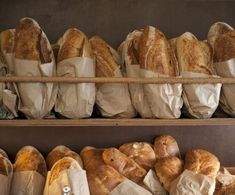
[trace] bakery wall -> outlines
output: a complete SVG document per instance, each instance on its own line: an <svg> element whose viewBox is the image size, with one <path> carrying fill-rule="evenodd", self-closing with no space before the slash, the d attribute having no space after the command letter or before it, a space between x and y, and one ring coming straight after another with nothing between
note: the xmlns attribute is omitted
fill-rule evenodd
<svg viewBox="0 0 235 195"><path fill-rule="evenodd" d="M104 38L115 47L124 39L127 33L137 28L142 28L146 25L153 25L164 31L169 38L177 36L186 31L190 31L202 39L205 39L208 30L211 24L216 21L224 21L235 27L235 14L234 10L235 4L235 0L19 0L0 0L0 30L14 27L19 19L25 16L33 17L39 22L52 42L55 42L63 33L67 28L76 27L82 30L90 36L97 34Z"/></svg>

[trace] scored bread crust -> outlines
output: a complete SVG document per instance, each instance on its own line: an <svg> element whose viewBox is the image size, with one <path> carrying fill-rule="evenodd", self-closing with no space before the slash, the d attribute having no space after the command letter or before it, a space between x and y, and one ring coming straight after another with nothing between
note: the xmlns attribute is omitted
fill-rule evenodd
<svg viewBox="0 0 235 195"><path fill-rule="evenodd" d="M67 147L62 145L58 145L60 146L56 146L48 155L46 159L46 161L49 171L55 163L59 160L65 157L70 157L77 161L82 168L83 166L83 164L81 158L78 154Z"/></svg>
<svg viewBox="0 0 235 195"><path fill-rule="evenodd" d="M92 57L92 53L90 44L85 34L81 31L75 28L71 28L66 31L61 39L60 48L58 53L57 60L59 62L65 59L76 57L86 57L90 58Z"/></svg>
<svg viewBox="0 0 235 195"><path fill-rule="evenodd" d="M144 30L139 42L139 60L141 68L147 70L153 71L153 72L171 76L177 76L178 74L178 66L176 58L172 48L165 36L162 32L155 28L151 26L147 26Z"/></svg>
<svg viewBox="0 0 235 195"><path fill-rule="evenodd" d="M179 147L176 140L170 135L163 135L158 137L157 137L154 142L154 149L156 156L157 159L166 157L171 156L179 156L180 154Z"/></svg>
<svg viewBox="0 0 235 195"><path fill-rule="evenodd" d="M46 163L43 157L39 151L35 148L31 146L25 146L19 150L16 156L16 158L14 166L14 170L15 172L26 171L35 171L42 175L42 176L46 177L47 171Z"/></svg>
<svg viewBox="0 0 235 195"><path fill-rule="evenodd" d="M115 75L115 70L119 68L119 66L116 57L112 54L116 53L114 51L104 40L97 36L95 36L90 39L90 41L91 45L96 62L96 76L99 77L114 77ZM116 55L118 55L117 52Z"/></svg>
<svg viewBox="0 0 235 195"><path fill-rule="evenodd" d="M133 160L142 167L147 170L151 169L154 165L156 161L156 156L154 151L152 147L149 143L141 142L132 142L134 143L129 143L121 145L119 148L119 150Z"/></svg>
<svg viewBox="0 0 235 195"><path fill-rule="evenodd" d="M10 175L13 171L13 167L10 161L5 157L1 155L0 156L0 175L4 175L6 176Z"/></svg>
<svg viewBox="0 0 235 195"><path fill-rule="evenodd" d="M47 38L36 21L30 18L24 18L19 21L19 22L16 28L15 37L15 48L14 46L15 57L19 59L31 60L35 60L40 61L43 63L48 63L52 61L52 57L51 56L52 52L51 49L50 44Z"/></svg>
<svg viewBox="0 0 235 195"><path fill-rule="evenodd" d="M207 175L208 176L215 179L220 168L220 163L217 157L209 152L204 150L200 150L200 149L198 150L194 150L186 153L184 170L185 169L186 169L196 173L199 174Z"/></svg>
<svg viewBox="0 0 235 195"><path fill-rule="evenodd" d="M147 174L146 170L139 165L132 159L128 157L123 153L118 150L119 149L113 148L107 148L109 149L105 149L102 155L103 159L105 163L106 164L111 166L124 176L133 181L137 183L141 182L146 174Z"/></svg>
<svg viewBox="0 0 235 195"><path fill-rule="evenodd" d="M191 33L187 32L177 38L176 43L176 53L179 65L179 68L181 72L185 72L183 71L190 72L202 73L206 74L211 75L215 74L215 70L213 64L213 54L212 49L209 44L205 41L200 41Z"/></svg>
<svg viewBox="0 0 235 195"><path fill-rule="evenodd" d="M1 44L1 51L4 52L9 53L13 53L14 51L15 34L15 29L9 29L7 30L6 30L2 32L1 32L0 36L1 36L0 40Z"/></svg>
<svg viewBox="0 0 235 195"><path fill-rule="evenodd" d="M177 157L173 156L169 156L169 157L158 159L155 165L155 170L158 177L160 181L163 185L166 190L169 191L170 189L171 183L182 173L183 169L183 162Z"/></svg>

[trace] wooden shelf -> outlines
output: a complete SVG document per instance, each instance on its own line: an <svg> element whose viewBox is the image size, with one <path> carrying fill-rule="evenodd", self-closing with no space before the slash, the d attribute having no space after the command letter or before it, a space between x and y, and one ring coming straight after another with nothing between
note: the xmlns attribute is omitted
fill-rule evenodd
<svg viewBox="0 0 235 195"><path fill-rule="evenodd" d="M235 118L224 118L202 119L106 119L98 118L96 119L80 119L76 120L66 119L55 119L33 120L0 120L0 127L3 126L203 126L212 126L231 125L235 125Z"/></svg>

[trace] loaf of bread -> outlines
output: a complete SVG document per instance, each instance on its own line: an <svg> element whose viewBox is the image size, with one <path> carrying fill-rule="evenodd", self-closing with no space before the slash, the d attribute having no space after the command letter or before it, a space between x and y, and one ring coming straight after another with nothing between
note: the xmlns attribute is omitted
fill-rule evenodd
<svg viewBox="0 0 235 195"><path fill-rule="evenodd" d="M217 183L216 188L214 194L215 195L234 195L235 193L235 182L232 182L231 184L224 186L220 184L219 186Z"/></svg>
<svg viewBox="0 0 235 195"><path fill-rule="evenodd" d="M220 163L217 157L209 152L204 150L202 150L198 149L200 150L194 150L186 153L184 169L187 169L198 174L203 174L215 179L220 168Z"/></svg>
<svg viewBox="0 0 235 195"><path fill-rule="evenodd" d="M82 169L83 165L82 161L79 155L75 152L71 150L67 147L62 145L58 145L60 146L55 147L48 155L46 159L46 162L49 170L51 170L52 166L59 160L65 157L70 157L74 159L78 162Z"/></svg>
<svg viewBox="0 0 235 195"><path fill-rule="evenodd" d="M179 148L177 143L175 139L170 135L164 135L157 137L154 142L154 149L156 156L157 160L158 159L171 156L179 156L180 154Z"/></svg>
<svg viewBox="0 0 235 195"><path fill-rule="evenodd" d="M5 157L1 155L0 156L0 175L3 175L8 176L12 174L13 172L13 167L10 161Z"/></svg>
<svg viewBox="0 0 235 195"><path fill-rule="evenodd" d="M19 150L16 156L15 162L14 165L14 172L29 171L35 171L42 175L44 177L46 177L47 173L47 170L46 163L43 157L39 151L35 148L31 146L25 146Z"/></svg>
<svg viewBox="0 0 235 195"><path fill-rule="evenodd" d="M123 153L118 150L119 149L113 148L107 148L109 149L105 149L102 156L103 156L103 159L106 164L111 166L115 169L120 173L129 179L137 183L141 182L146 174L147 174L146 170L139 165L132 159L128 157Z"/></svg>
<svg viewBox="0 0 235 195"><path fill-rule="evenodd" d="M144 30L139 42L139 59L140 65L142 69L149 70L153 72L162 74L170 76L177 76L178 74L178 67L176 58L172 48L171 47L167 39L163 33L157 29L151 26L147 26Z"/></svg>
<svg viewBox="0 0 235 195"><path fill-rule="evenodd" d="M187 32L177 38L176 43L176 55L178 60L180 72L189 72L202 73L206 74L211 75L215 74L215 69L214 69L212 60L213 58L213 53L211 48L207 42L205 41L200 41L191 33Z"/></svg>
<svg viewBox="0 0 235 195"><path fill-rule="evenodd" d="M158 177L160 181L163 185L166 190L169 191L170 189L171 183L182 173L183 169L183 162L177 157L173 156L169 156L161 159L158 159L155 165L155 170Z"/></svg>
<svg viewBox="0 0 235 195"><path fill-rule="evenodd" d="M0 148L0 156L2 156L8 159L9 159L8 155L4 150Z"/></svg>
<svg viewBox="0 0 235 195"><path fill-rule="evenodd" d="M0 37L1 35L1 51L5 52L6 53L13 53L14 51L14 46L15 40L14 42L15 36L15 29L10 29L6 30L2 32L1 31Z"/></svg>
<svg viewBox="0 0 235 195"><path fill-rule="evenodd" d="M119 148L119 150L130 158L134 160L135 162L148 171L149 169L153 168L156 161L156 156L151 144L144 142L132 142L134 143L129 143L121 145Z"/></svg>
<svg viewBox="0 0 235 195"><path fill-rule="evenodd" d="M88 182L90 190L91 195L109 195L110 192L119 184L125 180L125 177L123 176L112 167L108 165L105 164L102 158L103 149L97 149L89 147L85 147L81 152L81 156L84 163L84 167L87 172Z"/></svg>

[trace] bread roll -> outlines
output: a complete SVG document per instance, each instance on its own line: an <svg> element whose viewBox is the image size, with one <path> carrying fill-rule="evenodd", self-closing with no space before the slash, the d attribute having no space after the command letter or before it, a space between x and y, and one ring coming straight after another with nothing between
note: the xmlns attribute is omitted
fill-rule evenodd
<svg viewBox="0 0 235 195"><path fill-rule="evenodd" d="M119 56L118 56L117 52L112 49L106 42L99 37L97 36L95 36L91 38L90 41L94 55L96 59L96 76L99 77L114 77L115 75L115 70L119 68L120 61L121 61Z"/></svg>
<svg viewBox="0 0 235 195"><path fill-rule="evenodd" d="M132 142L134 143L129 143L121 145L119 148L119 150L130 158L131 158L142 167L146 169L147 170L151 169L154 165L156 161L156 156L154 151L152 147L149 143L141 142Z"/></svg>
<svg viewBox="0 0 235 195"><path fill-rule="evenodd" d="M157 160L158 159L171 156L179 156L180 154L179 148L177 143L176 141L172 136L168 135L163 135L158 137L157 137L154 142L154 149L156 156Z"/></svg>
<svg viewBox="0 0 235 195"><path fill-rule="evenodd" d="M169 157L158 159L155 165L155 170L158 177L160 181L163 185L166 190L169 191L170 189L171 183L182 173L183 169L183 162L178 158L174 156L169 156Z"/></svg>
<svg viewBox="0 0 235 195"><path fill-rule="evenodd" d="M52 52L48 45L48 41L46 37L43 33L40 27L36 21L30 18L24 18L19 21L19 22L16 28L15 41L15 47L14 49L15 53L15 57L19 59L31 60L35 60L40 61L43 63L48 63L52 61L51 56L51 52Z"/></svg>
<svg viewBox="0 0 235 195"><path fill-rule="evenodd" d="M110 192L119 184L125 180L125 177L124 177L113 168L110 166L105 164L102 158L103 149L97 149L89 147L90 148L86 148L80 153L84 163L84 166L87 172L88 182L90 190L91 195L109 195Z"/></svg>
<svg viewBox="0 0 235 195"><path fill-rule="evenodd" d="M210 153L210 152L204 150L200 150L200 149L198 150L194 150L186 153L184 170L185 169L187 169L198 174L203 174L215 179L220 168L220 163L217 157Z"/></svg>
<svg viewBox="0 0 235 195"><path fill-rule="evenodd" d="M75 28L71 28L66 31L60 44L60 48L58 54L58 58L57 56L58 62L59 62L65 59L76 57L86 57L90 58L92 57L92 53L90 44L85 34L79 30Z"/></svg>
<svg viewBox="0 0 235 195"><path fill-rule="evenodd" d="M215 40L214 47L214 61L217 62L221 62L226 61L230 59L235 58L235 30L231 30L226 33L222 34Z"/></svg>
<svg viewBox="0 0 235 195"><path fill-rule="evenodd" d="M42 176L46 177L47 171L46 163L43 157L39 151L35 148L31 146L25 146L19 150L16 156L16 158L14 166L14 172L29 171L35 171L42 175Z"/></svg>
<svg viewBox="0 0 235 195"><path fill-rule="evenodd" d="M7 154L4 150L0 148L0 156L2 156L8 159L9 159L8 155Z"/></svg>
<svg viewBox="0 0 235 195"><path fill-rule="evenodd" d="M12 174L13 170L13 167L10 161L5 157L1 155L0 156L0 175L4 175L7 176L11 174Z"/></svg>
<svg viewBox="0 0 235 195"><path fill-rule="evenodd" d="M1 50L6 53L13 53L14 51L14 45L15 33L15 29L9 29L4 31L2 31L0 37L1 35Z"/></svg>
<svg viewBox="0 0 235 195"><path fill-rule="evenodd" d="M178 74L177 60L176 60L174 52L165 36L162 32L155 28L151 26L147 26L144 30L142 35L141 36L139 44L139 60L141 68L147 70L153 71L153 72L162 74L170 76L177 76Z"/></svg>
<svg viewBox="0 0 235 195"><path fill-rule="evenodd" d="M117 170L120 173L129 179L137 183L142 181L144 177L147 173L145 169L144 169L133 160L134 159L129 158L124 154L117 149L115 148L108 148L110 149L105 149L102 156L104 161L106 164L111 166Z"/></svg>
<svg viewBox="0 0 235 195"><path fill-rule="evenodd" d="M65 157L70 157L74 159L78 162L81 167L83 167L83 164L81 159L79 155L75 152L71 150L67 147L62 145L58 145L60 146L55 147L48 155L46 159L47 165L49 170L51 170L52 166L59 160Z"/></svg>
<svg viewBox="0 0 235 195"><path fill-rule="evenodd" d="M178 60L180 72L191 72L202 73L206 74L211 75L215 74L215 68L214 70L212 59L213 59L212 50L208 43L204 41L200 41L191 33L187 32L177 38L176 43L176 55Z"/></svg>

